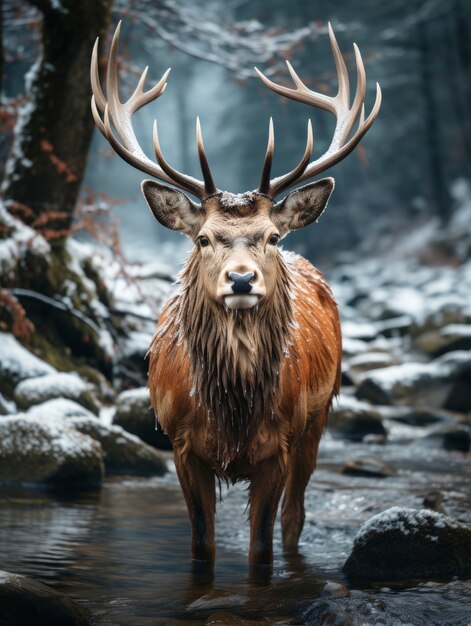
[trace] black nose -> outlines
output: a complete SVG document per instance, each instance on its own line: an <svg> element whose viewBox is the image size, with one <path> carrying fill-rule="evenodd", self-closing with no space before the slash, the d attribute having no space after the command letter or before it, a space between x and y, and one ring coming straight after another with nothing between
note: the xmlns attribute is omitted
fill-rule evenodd
<svg viewBox="0 0 471 626"><path fill-rule="evenodd" d="M232 287L233 293L248 293L252 290L252 286L250 282L256 275L252 272L248 272L244 274L240 274L235 272L229 272L228 275L229 279L233 281Z"/></svg>

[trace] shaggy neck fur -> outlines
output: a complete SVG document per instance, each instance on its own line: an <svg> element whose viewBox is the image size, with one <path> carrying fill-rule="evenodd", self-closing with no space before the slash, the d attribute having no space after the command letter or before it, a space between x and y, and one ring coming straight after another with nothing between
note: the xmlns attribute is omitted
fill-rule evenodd
<svg viewBox="0 0 471 626"><path fill-rule="evenodd" d="M198 256L196 252L190 258L181 276L181 290L179 300L179 317L181 321L181 336L188 350L195 393L207 410L208 419L214 423L217 439L218 459L225 468L238 454L250 435L263 419L272 415L279 379L280 364L287 347L292 316L289 271L281 255L277 255L277 283L271 296L263 300L258 307L246 310L229 310L207 296L200 276Z"/></svg>

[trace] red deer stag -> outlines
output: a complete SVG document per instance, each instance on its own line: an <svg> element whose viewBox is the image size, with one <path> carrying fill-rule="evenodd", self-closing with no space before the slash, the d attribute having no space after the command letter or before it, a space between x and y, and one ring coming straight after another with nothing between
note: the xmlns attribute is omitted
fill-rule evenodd
<svg viewBox="0 0 471 626"><path fill-rule="evenodd" d="M214 185L204 148L199 119L196 124L196 137L203 181L177 171L163 157L155 122L153 136L156 163L142 153L131 123L132 114L164 93L169 69L152 89L143 91L147 67L131 97L124 104L119 98L117 65L118 25L111 46L106 78L106 98L100 85L96 40L91 67L93 117L99 129L117 153L135 168L197 196L201 204L195 203L182 192L151 180L143 180L142 191L153 215L162 225L185 234L195 243L179 279L179 289L163 308L150 349L149 383L153 408L173 444L175 463L192 525L192 554L194 559L214 562L215 476L229 482L249 481L250 527L250 564L266 564L272 562L272 536L279 500L284 491L281 519L284 547L295 550L304 523L304 491L316 464L318 446L333 396L340 390L341 336L337 308L330 290L319 271L302 257L282 252L277 244L288 232L309 225L321 216L334 189L334 179L326 178L307 184L275 203L275 197L288 187L317 175L346 157L370 128L379 112L382 97L378 84L374 108L365 120L364 109L366 78L360 50L354 45L357 73L356 95L351 105L348 72L330 24L329 35L339 81L338 94L332 97L309 90L288 62L288 69L296 88L277 85L256 70L263 83L277 94L330 111L337 119L332 143L325 154L310 163L313 139L310 121L307 128L307 144L301 160L292 172L270 179L274 144L273 125L270 119L267 149L259 189L236 195L219 189Z"/></svg>

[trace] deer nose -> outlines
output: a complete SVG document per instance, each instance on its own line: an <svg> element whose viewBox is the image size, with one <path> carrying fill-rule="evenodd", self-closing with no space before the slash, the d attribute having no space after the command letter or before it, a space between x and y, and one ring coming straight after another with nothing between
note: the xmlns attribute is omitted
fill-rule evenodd
<svg viewBox="0 0 471 626"><path fill-rule="evenodd" d="M231 287L234 293L239 294L248 293L252 290L252 286L250 283L255 277L255 272L248 272L244 274L240 274L236 272L229 272L228 275L229 278L233 283Z"/></svg>

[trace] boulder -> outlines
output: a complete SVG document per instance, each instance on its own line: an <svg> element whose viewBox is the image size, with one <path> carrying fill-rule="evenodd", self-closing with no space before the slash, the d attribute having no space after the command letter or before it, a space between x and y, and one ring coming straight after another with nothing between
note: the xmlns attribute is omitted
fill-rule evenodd
<svg viewBox="0 0 471 626"><path fill-rule="evenodd" d="M408 407L402 406L400 407L388 407L391 411L383 411L389 419L412 426L425 427L435 424L443 424L447 423L452 424L466 423L466 417L464 414L446 410L427 407L426 406Z"/></svg>
<svg viewBox="0 0 471 626"><path fill-rule="evenodd" d="M72 400L82 405L86 408L95 413L99 413L99 406L93 391L92 385L82 379L76 373L68 373L59 372L34 378L30 378L19 383L14 390L14 398L19 408L23 410L51 399L64 398Z"/></svg>
<svg viewBox="0 0 471 626"><path fill-rule="evenodd" d="M25 379L47 375L55 372L54 368L34 355L20 344L13 335L6 333L0 332L0 391L6 395L11 397L14 389L17 384Z"/></svg>
<svg viewBox="0 0 471 626"><path fill-rule="evenodd" d="M375 459L369 458L357 458L349 461L343 466L341 471L344 474L356 476L371 477L382 478L395 475L394 470L385 464Z"/></svg>
<svg viewBox="0 0 471 626"><path fill-rule="evenodd" d="M53 485L71 485L81 488L95 487L101 484L104 474L103 454L101 445L90 437L82 434L57 419L44 420L43 418L21 414L0 419L0 483L43 483Z"/></svg>
<svg viewBox="0 0 471 626"><path fill-rule="evenodd" d="M419 335L414 338L414 344L422 351L434 356L438 356L452 351L461 350L471 350L471 324L450 324L440 328L427 331Z"/></svg>
<svg viewBox="0 0 471 626"><path fill-rule="evenodd" d="M371 352L367 352L357 355L349 360L350 371L355 374L399 364L399 359L386 352L375 351Z"/></svg>
<svg viewBox="0 0 471 626"><path fill-rule="evenodd" d="M16 412L16 407L15 403L7 398L0 392L0 416L3 415L8 415L12 413Z"/></svg>
<svg viewBox="0 0 471 626"><path fill-rule="evenodd" d="M149 390L144 387L122 392L118 397L116 401L116 412L113 419L113 423L122 427L127 431L137 436L145 442L159 449L166 450L172 450L170 441L157 422L153 409L151 405Z"/></svg>
<svg viewBox="0 0 471 626"><path fill-rule="evenodd" d="M302 625L307 626L443 626L469 626L469 592L466 588L466 581L453 581L449 583L440 583L440 589L430 589L431 583L427 582L416 585L414 591L415 597L406 592L396 592L385 589L376 589L368 590L350 589L350 593L343 597L326 597L322 594L314 599L302 614ZM439 592L443 601L434 601L433 596ZM432 593L432 602L426 602L430 598Z"/></svg>
<svg viewBox="0 0 471 626"><path fill-rule="evenodd" d="M342 323L342 335L349 339L365 341L372 341L378 336L378 330L376 326L369 322L360 322L347 320Z"/></svg>
<svg viewBox="0 0 471 626"><path fill-rule="evenodd" d="M96 415L83 406L72 400L59 398L55 398L31 407L26 413L30 417L36 417L45 420L52 419L50 418L60 419L76 417L85 417L97 419Z"/></svg>
<svg viewBox="0 0 471 626"><path fill-rule="evenodd" d="M103 450L106 472L115 474L150 475L164 475L167 471L166 461L154 448L145 443L137 437L127 432L120 426L103 424L100 420L83 417L73 417L67 421L73 428L99 442Z"/></svg>
<svg viewBox="0 0 471 626"><path fill-rule="evenodd" d="M350 579L376 581L421 578L429 579L443 577L471 575L471 528L438 512L424 509L418 510L402 507L393 507L374 516L362 525L354 540L353 548L342 569Z"/></svg>
<svg viewBox="0 0 471 626"><path fill-rule="evenodd" d="M21 575L0 571L0 626L88 626L91 621L91 616L85 608L80 606L66 596L40 583Z"/></svg>
<svg viewBox="0 0 471 626"><path fill-rule="evenodd" d="M362 441L368 434L387 436L387 431L384 425L380 413L373 407L367 403L359 401L353 397L343 395L339 398L338 403L334 401L328 421L328 427L334 436L340 437L353 441Z"/></svg>
<svg viewBox="0 0 471 626"><path fill-rule="evenodd" d="M432 448L441 448L452 451L469 452L471 449L471 429L464 425L443 425L434 429L424 437L418 439L414 444Z"/></svg>
<svg viewBox="0 0 471 626"><path fill-rule="evenodd" d="M414 406L419 404L436 407L445 406L454 382L465 376L471 367L471 351L458 351L443 355L428 363L409 362L368 372L360 377L355 396L362 400L367 400L375 404L382 404L386 405L395 403L412 405Z"/></svg>

